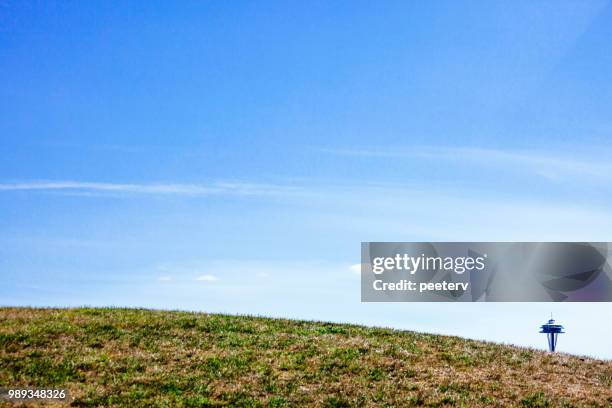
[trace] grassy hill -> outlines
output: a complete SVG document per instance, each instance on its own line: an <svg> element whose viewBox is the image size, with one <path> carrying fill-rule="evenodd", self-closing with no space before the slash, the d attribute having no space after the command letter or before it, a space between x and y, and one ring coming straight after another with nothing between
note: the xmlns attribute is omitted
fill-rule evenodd
<svg viewBox="0 0 612 408"><path fill-rule="evenodd" d="M473 341L460 338L328 323L194 313L123 309L52 309L0 308L0 387L14 386L65 387L71 392L72 406L301 406L308 405L338 407L345 406L513 406L526 407L568 406L612 406L612 362Z"/></svg>

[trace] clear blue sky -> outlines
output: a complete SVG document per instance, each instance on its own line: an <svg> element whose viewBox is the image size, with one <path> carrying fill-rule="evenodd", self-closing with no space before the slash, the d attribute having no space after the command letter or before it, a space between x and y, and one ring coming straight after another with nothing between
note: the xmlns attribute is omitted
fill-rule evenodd
<svg viewBox="0 0 612 408"><path fill-rule="evenodd" d="M361 241L496 240L612 241L612 7L609 1L436 2L47 2L5 1L0 4L0 277L0 305L121 305L245 313L386 325L545 347L537 328L552 310L569 329L559 343L559 350L612 358L612 328L594 324L612 316L612 304L384 304L360 304L358 275L354 272ZM512 333L502 333L501 326L509 323L516 327Z"/></svg>

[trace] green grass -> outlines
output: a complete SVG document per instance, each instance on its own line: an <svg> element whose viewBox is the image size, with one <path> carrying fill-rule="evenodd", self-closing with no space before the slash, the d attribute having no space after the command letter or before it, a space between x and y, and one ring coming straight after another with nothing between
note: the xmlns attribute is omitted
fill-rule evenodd
<svg viewBox="0 0 612 408"><path fill-rule="evenodd" d="M0 387L64 387L70 391L72 406L124 406L195 407L218 406L269 407L305 406L337 407L368 406L392 407L417 406L498 407L612 406L612 362L468 340L461 338L329 323L196 313L155 311L136 309L54 309L0 308Z"/></svg>

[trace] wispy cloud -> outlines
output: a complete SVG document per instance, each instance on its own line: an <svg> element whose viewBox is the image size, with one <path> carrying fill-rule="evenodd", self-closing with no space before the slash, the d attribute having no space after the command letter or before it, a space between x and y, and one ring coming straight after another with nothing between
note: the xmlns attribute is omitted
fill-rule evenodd
<svg viewBox="0 0 612 408"><path fill-rule="evenodd" d="M158 281L165 282L172 281L172 277L170 276L160 276L158 279Z"/></svg>
<svg viewBox="0 0 612 408"><path fill-rule="evenodd" d="M359 275L361 274L361 264L354 264L350 266L349 269L352 273Z"/></svg>
<svg viewBox="0 0 612 408"><path fill-rule="evenodd" d="M227 194L248 196L259 195L279 195L298 194L302 191L295 187L270 184L262 184L238 182L217 182L209 184L153 183L136 184L132 183L113 183L70 181L38 181L30 182L0 183L0 191L54 191L67 192L84 195L94 195L102 193L113 193L163 195L206 196Z"/></svg>
<svg viewBox="0 0 612 408"><path fill-rule="evenodd" d="M211 282L215 282L219 280L216 276L208 274L207 274L196 277L194 280L196 281Z"/></svg>
<svg viewBox="0 0 612 408"><path fill-rule="evenodd" d="M507 171L530 172L549 179L557 180L567 177L576 177L587 176L598 180L612 178L612 163L597 158L599 153L591 152L592 157L587 157L586 153L531 151L509 150L463 147L442 147L419 146L408 149L404 148L388 149L323 149L325 153L348 156L379 158L408 158L424 160L434 160L490 167L501 168Z"/></svg>

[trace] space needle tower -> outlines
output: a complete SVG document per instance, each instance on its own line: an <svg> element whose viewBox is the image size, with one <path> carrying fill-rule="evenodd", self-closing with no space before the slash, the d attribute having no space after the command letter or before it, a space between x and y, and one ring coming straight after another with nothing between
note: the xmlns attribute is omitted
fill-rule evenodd
<svg viewBox="0 0 612 408"><path fill-rule="evenodd" d="M553 319L551 313L551 319L545 324L541 326L540 333L545 333L547 336L548 344L550 352L554 352L556 349L557 340L560 333L564 333L564 327L559 324L555 324L555 320Z"/></svg>

